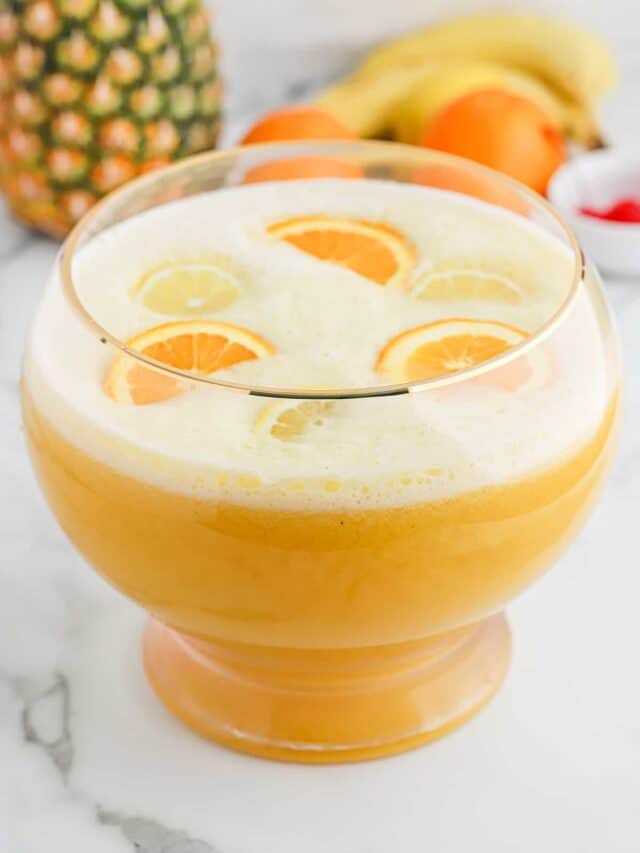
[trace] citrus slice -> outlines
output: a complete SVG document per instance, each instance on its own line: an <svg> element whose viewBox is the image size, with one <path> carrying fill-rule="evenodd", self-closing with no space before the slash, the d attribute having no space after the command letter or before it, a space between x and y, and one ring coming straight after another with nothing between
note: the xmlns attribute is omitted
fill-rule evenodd
<svg viewBox="0 0 640 853"><path fill-rule="evenodd" d="M351 270L381 285L393 285L406 279L415 262L415 251L408 239L395 229L383 223L338 218L327 216L317 215L293 218L272 224L268 229L271 235L322 261L329 262Z"/></svg>
<svg viewBox="0 0 640 853"><path fill-rule="evenodd" d="M259 435L269 435L282 441L290 441L300 437L310 429L316 427L322 427L335 406L332 401L311 399L307 400L283 399L268 403L260 412L254 424L254 432Z"/></svg>
<svg viewBox="0 0 640 853"><path fill-rule="evenodd" d="M465 301L471 300L486 301L494 301L504 303L515 304L521 301L522 294L521 289L510 277L499 272L488 269L475 268L454 262L437 266L419 276L411 288L411 293L420 300Z"/></svg>
<svg viewBox="0 0 640 853"><path fill-rule="evenodd" d="M178 321L157 326L131 339L126 345L131 349L170 367L203 375L207 375L245 361L275 354L275 349L270 343L249 330L226 323L202 320L198 321ZM115 402L143 405L167 399L180 393L181 385L178 379L146 366L130 356L123 355L117 357L109 369L104 386L106 392Z"/></svg>
<svg viewBox="0 0 640 853"><path fill-rule="evenodd" d="M473 382L477 385L511 392L516 391L520 393L533 391L550 385L556 372L555 363L552 352L545 344L532 349L526 353L504 365L475 378Z"/></svg>
<svg viewBox="0 0 640 853"><path fill-rule="evenodd" d="M502 354L512 347L522 343L528 336L526 332L502 323L471 319L456 318L435 322L405 331L388 342L379 355L375 369L390 382L425 380L456 372L479 364Z"/></svg>
<svg viewBox="0 0 640 853"><path fill-rule="evenodd" d="M240 288L239 275L229 260L222 258L213 260L196 260L169 264L153 270L145 275L135 288L136 296L147 308L156 313L171 316L204 314L224 309L236 299Z"/></svg>

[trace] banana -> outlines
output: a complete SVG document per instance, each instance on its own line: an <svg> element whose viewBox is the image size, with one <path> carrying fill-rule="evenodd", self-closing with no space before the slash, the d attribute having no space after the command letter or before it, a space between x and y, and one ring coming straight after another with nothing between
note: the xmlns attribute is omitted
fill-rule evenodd
<svg viewBox="0 0 640 853"><path fill-rule="evenodd" d="M446 22L383 45L372 52L352 75L319 95L318 104L333 113L362 137L394 137L406 141L417 142L427 123L437 111L454 98L476 89L491 87L505 88L529 97L543 107L557 126L572 140L590 149L602 144L594 116L593 103L614 85L617 77L616 65L608 48L595 36L579 27L549 18L510 14L473 16Z"/></svg>
<svg viewBox="0 0 640 853"><path fill-rule="evenodd" d="M553 122L573 141L588 148L599 147L601 140L590 105L579 104L536 78L512 68L489 62L427 61L420 59L394 63L383 70L363 71L359 68L347 78L321 93L316 102L334 115L362 137L395 138L403 142L418 143L429 120L450 101L468 92L483 88L505 88L530 98L546 110Z"/></svg>
<svg viewBox="0 0 640 853"><path fill-rule="evenodd" d="M433 63L418 62L390 66L380 73L362 74L357 71L320 94L316 101L317 105L331 113L360 136L365 138L386 137L390 130L390 114L397 101L403 97L419 79L438 66Z"/></svg>
<svg viewBox="0 0 640 853"><path fill-rule="evenodd" d="M618 77L615 61L608 48L598 37L578 26L550 18L513 14L490 14L462 18L442 23L383 45L372 52L361 67L362 72L383 72L390 67L419 60L455 59L462 60L488 60L518 68L544 81L570 99L582 103L588 103L598 99L613 87Z"/></svg>
<svg viewBox="0 0 640 853"><path fill-rule="evenodd" d="M539 105L547 114L554 125L575 142L590 148L596 147L600 142L595 120L588 110L573 102L541 81L521 71L490 62L448 62L433 67L410 86L403 97L392 106L388 118L393 137L399 141L419 145L425 130L437 113L455 99L473 91L489 88L498 88L522 95Z"/></svg>

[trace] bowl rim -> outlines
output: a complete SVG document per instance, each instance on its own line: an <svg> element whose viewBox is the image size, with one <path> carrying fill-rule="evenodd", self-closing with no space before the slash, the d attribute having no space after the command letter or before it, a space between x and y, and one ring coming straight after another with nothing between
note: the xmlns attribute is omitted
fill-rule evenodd
<svg viewBox="0 0 640 853"><path fill-rule="evenodd" d="M515 360L538 346L555 331L571 308L586 277L586 258L579 241L565 218L549 201L519 182L499 172L464 158L434 150L393 142L361 140L347 141L306 140L291 142L275 142L213 150L182 159L157 171L141 175L108 194L85 214L66 239L58 255L57 266L65 297L90 333L103 345L110 345L123 356L129 357L160 373L182 380L252 396L279 399L352 399L395 396L417 393L459 383L492 371ZM162 176L178 176L199 164L216 163L227 159L232 164L250 153L257 156L282 155L295 156L301 152L307 154L354 157L366 155L373 162L393 152L406 155L409 163L424 155L424 165L438 162L473 171L499 182L525 199L535 208L541 208L560 229L567 247L573 256L573 271L571 284L564 298L550 317L526 340L503 353L477 365L435 378L397 383L346 388L318 389L253 385L215 378L215 374L201 375L167 365L129 347L126 343L97 322L81 301L74 284L73 261L85 233L105 209L128 194L143 192Z"/></svg>

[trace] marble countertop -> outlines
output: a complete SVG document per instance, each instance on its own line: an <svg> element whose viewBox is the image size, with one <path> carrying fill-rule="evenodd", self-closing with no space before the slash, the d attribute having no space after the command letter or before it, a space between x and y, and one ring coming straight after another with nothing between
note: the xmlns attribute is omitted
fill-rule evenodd
<svg viewBox="0 0 640 853"><path fill-rule="evenodd" d="M24 334L58 248L52 242L25 232L0 211L0 696L0 852L13 853L361 853L433 851L437 853L540 853L637 853L640 848L640 636L637 526L640 507L640 279L605 281L622 339L627 375L626 415L620 452L608 489L582 536L558 566L510 609L515 645L513 665L505 687L485 711L452 736L408 755L368 764L311 768L273 764L231 753L199 739L174 721L153 697L143 677L138 650L143 614L88 571L53 521L38 490L24 451L20 425L18 379ZM262 97L246 97L232 115L238 128L256 111L311 86L310 72L297 79L295 57L280 64L281 82ZM615 143L636 141L623 90L611 104L608 125ZM628 97L636 88L627 80Z"/></svg>

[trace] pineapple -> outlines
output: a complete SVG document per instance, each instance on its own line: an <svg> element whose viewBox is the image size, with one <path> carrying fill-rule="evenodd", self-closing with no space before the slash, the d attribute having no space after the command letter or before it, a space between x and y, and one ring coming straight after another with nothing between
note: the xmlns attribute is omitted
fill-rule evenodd
<svg viewBox="0 0 640 853"><path fill-rule="evenodd" d="M0 182L15 215L30 225L55 236L63 236L100 197L135 176L189 154L215 147L220 119L221 86L217 75L216 51L210 39L208 18L201 0L0 0Z"/></svg>

